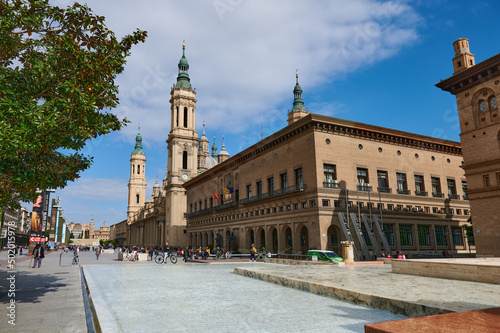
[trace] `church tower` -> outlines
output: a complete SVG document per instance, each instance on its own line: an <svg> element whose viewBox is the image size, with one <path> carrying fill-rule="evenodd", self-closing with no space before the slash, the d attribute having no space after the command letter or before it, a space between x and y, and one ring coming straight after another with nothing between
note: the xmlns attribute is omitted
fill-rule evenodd
<svg viewBox="0 0 500 333"><path fill-rule="evenodd" d="M470 53L469 44L469 40L466 38L460 38L453 43L455 53L455 57L453 58L454 74L455 75L475 65L475 59L474 55Z"/></svg>
<svg viewBox="0 0 500 333"><path fill-rule="evenodd" d="M167 138L168 151L166 191L167 208L166 217L166 223L164 236L165 243L169 243L170 246L186 246L184 230L186 225L184 214L187 206L185 191L182 184L193 177L197 176L197 159L198 135L195 129L195 117L196 101L195 97L196 93L192 87L188 73L189 65L185 55L185 44L183 44L183 53L178 65L178 75L176 84L172 87L170 100L171 108L171 130Z"/></svg>
<svg viewBox="0 0 500 333"><path fill-rule="evenodd" d="M302 97L302 92L303 92L300 85L299 86L298 77L298 73L296 73L296 84L293 91L294 95L294 99L292 111L288 113L288 121L287 119L288 125L289 125L295 122L305 116L309 114L309 111L304 107L304 103Z"/></svg>
<svg viewBox="0 0 500 333"><path fill-rule="evenodd" d="M221 163L230 158L230 156L225 147L225 143L224 138L223 136L223 142L221 150L218 155L218 163Z"/></svg>
<svg viewBox="0 0 500 333"><path fill-rule="evenodd" d="M145 170L146 158L142 146L142 138L140 132L140 126L136 138L136 143L135 148L131 155L130 164L130 177L128 185L128 202L127 219L130 224L130 220L134 215L138 211L142 208L146 199L146 187Z"/></svg>
<svg viewBox="0 0 500 333"><path fill-rule="evenodd" d="M209 155L209 141L205 134L205 124L203 124L203 131L202 136L199 141L198 154L198 170L202 171L206 171L207 169L206 157Z"/></svg>

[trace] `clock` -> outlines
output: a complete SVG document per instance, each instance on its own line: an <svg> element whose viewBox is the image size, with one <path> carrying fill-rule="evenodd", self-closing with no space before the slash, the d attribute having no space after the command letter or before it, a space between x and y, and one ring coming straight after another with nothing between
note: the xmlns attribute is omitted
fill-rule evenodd
<svg viewBox="0 0 500 333"><path fill-rule="evenodd" d="M184 182L188 180L189 178L190 177L186 174L183 174L181 177L182 181L184 181Z"/></svg>

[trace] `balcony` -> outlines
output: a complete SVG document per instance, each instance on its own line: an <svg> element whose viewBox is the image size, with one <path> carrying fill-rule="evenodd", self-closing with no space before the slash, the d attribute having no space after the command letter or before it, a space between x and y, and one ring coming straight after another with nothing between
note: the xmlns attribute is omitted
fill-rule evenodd
<svg viewBox="0 0 500 333"><path fill-rule="evenodd" d="M378 187L377 190L378 188L378 192L383 193L391 193L392 191L392 189L388 187Z"/></svg>
<svg viewBox="0 0 500 333"><path fill-rule="evenodd" d="M323 186L326 188L329 188L340 189L340 184L336 181L326 181L328 182L323 182Z"/></svg>
<svg viewBox="0 0 500 333"><path fill-rule="evenodd" d="M433 191L432 195L433 197L438 198L443 198L444 196L444 194L442 193L434 193Z"/></svg>
<svg viewBox="0 0 500 333"><path fill-rule="evenodd" d="M457 194L449 194L449 198L452 199L458 199L456 200L460 199L460 196Z"/></svg>
<svg viewBox="0 0 500 333"><path fill-rule="evenodd" d="M357 186L357 190L360 191L372 191L372 186L371 186L368 184L358 184Z"/></svg>
<svg viewBox="0 0 500 333"><path fill-rule="evenodd" d="M397 193L399 194L410 195L411 191L407 189L397 189Z"/></svg>
<svg viewBox="0 0 500 333"><path fill-rule="evenodd" d="M418 196L428 196L428 192L426 191L419 191L417 192L416 190L415 195Z"/></svg>

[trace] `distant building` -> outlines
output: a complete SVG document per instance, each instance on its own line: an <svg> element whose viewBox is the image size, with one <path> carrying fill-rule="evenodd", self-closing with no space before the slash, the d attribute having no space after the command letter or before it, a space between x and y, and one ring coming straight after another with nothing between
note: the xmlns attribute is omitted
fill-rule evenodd
<svg viewBox="0 0 500 333"><path fill-rule="evenodd" d="M106 221L104 221L103 226L98 229L95 229L95 224L93 218L92 218L90 223L79 223L71 222L68 226L71 233L73 233L74 237L78 239L82 239L91 240L95 239L102 240L110 240L110 228L106 225Z"/></svg>
<svg viewBox="0 0 500 333"><path fill-rule="evenodd" d="M125 245L126 240L127 226L127 220L126 220L119 222L110 226L110 240L117 240L117 246L121 246Z"/></svg>
<svg viewBox="0 0 500 333"><path fill-rule="evenodd" d="M476 65L474 55L470 53L469 42L467 38L460 38L453 43L455 54L453 61L454 71L453 76L436 84L436 86L456 96L461 132L460 136L463 149L464 163L463 167L467 180L467 193L470 201L472 221L477 252L477 256L500 256L500 116L498 101L500 97L500 53Z"/></svg>

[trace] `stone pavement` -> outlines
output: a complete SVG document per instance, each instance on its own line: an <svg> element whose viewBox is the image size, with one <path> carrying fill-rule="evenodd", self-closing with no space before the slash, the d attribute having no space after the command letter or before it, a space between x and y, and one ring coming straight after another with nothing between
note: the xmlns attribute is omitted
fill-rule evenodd
<svg viewBox="0 0 500 333"><path fill-rule="evenodd" d="M500 285L416 276L391 273L391 265L361 266L315 266L311 267L303 266L282 266L267 266L236 268L234 273L318 294L386 310L411 317L415 317L436 314L500 307Z"/></svg>

